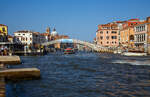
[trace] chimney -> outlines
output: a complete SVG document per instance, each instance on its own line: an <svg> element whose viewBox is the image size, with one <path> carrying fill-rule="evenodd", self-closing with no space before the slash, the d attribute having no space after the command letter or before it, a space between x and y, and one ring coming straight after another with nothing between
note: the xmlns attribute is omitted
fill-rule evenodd
<svg viewBox="0 0 150 97"><path fill-rule="evenodd" d="M149 23L150 23L150 15L148 18L147 16L146 22Z"/></svg>

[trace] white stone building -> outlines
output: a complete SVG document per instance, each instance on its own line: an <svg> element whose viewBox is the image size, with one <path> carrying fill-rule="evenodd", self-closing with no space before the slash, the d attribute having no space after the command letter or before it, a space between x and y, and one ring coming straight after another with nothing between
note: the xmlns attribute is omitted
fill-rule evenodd
<svg viewBox="0 0 150 97"><path fill-rule="evenodd" d="M38 37L38 33L35 33L31 31L22 30L24 31L20 31L14 32L14 38L15 36L14 42L17 43L18 43L26 45L32 45L34 43L38 43L39 42L38 39L39 35Z"/></svg>
<svg viewBox="0 0 150 97"><path fill-rule="evenodd" d="M147 17L146 21L140 24L135 26L134 28L135 32L135 37L134 35L135 40L135 44L136 48L137 48L145 52L149 52L147 53L150 54L150 17Z"/></svg>

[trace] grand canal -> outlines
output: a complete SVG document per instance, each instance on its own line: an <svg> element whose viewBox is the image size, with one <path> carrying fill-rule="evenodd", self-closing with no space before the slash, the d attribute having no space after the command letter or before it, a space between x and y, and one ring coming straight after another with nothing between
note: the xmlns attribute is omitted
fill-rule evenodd
<svg viewBox="0 0 150 97"><path fill-rule="evenodd" d="M40 69L41 71L41 79L37 80L31 80L16 82L8 82L7 85L7 97L150 97L150 57L126 57L119 55L110 54L104 53L100 54L96 53L79 53L71 55L67 55L61 54L57 53L59 54L50 54L43 56L22 56L21 59L23 63L21 64L23 65L9 67L11 68L30 67L36 67Z"/></svg>

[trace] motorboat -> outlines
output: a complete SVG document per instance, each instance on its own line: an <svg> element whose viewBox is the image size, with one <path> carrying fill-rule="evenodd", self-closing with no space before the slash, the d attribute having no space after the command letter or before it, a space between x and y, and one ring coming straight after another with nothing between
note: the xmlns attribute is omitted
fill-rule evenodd
<svg viewBox="0 0 150 97"><path fill-rule="evenodd" d="M123 52L122 55L127 56L147 56L147 53L135 52Z"/></svg>
<svg viewBox="0 0 150 97"><path fill-rule="evenodd" d="M64 54L74 54L75 52L73 48L67 48L64 50Z"/></svg>

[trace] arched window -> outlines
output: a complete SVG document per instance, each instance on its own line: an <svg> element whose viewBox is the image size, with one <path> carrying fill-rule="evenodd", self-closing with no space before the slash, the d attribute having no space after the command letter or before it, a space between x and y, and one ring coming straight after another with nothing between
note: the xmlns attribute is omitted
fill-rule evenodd
<svg viewBox="0 0 150 97"><path fill-rule="evenodd" d="M130 35L130 40L134 40L134 35Z"/></svg>
<svg viewBox="0 0 150 97"><path fill-rule="evenodd" d="M103 34L103 31L99 32L102 34Z"/></svg>
<svg viewBox="0 0 150 97"><path fill-rule="evenodd" d="M5 29L5 28L2 28L3 32L7 31Z"/></svg>

